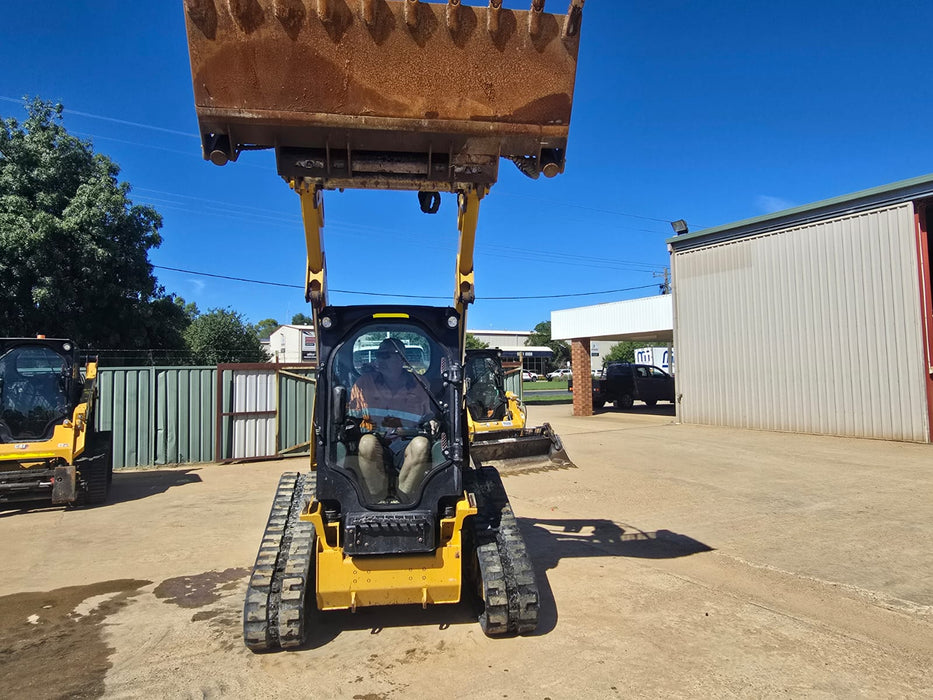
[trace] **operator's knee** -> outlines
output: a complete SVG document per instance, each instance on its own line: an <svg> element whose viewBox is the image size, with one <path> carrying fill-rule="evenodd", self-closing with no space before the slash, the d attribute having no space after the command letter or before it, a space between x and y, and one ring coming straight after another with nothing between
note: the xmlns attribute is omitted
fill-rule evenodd
<svg viewBox="0 0 933 700"><path fill-rule="evenodd" d="M406 449L405 458L406 463L420 464L430 462L431 458L431 444L429 439L423 436L417 436L411 440Z"/></svg>
<svg viewBox="0 0 933 700"><path fill-rule="evenodd" d="M372 462L378 462L381 466L383 458L383 449L381 444L378 439L374 434L369 433L363 435L360 439L358 445L358 453L361 461Z"/></svg>
<svg viewBox="0 0 933 700"><path fill-rule="evenodd" d="M431 443L425 436L418 436L412 440L406 449L404 461L399 476L397 489L400 500L406 500L412 498L431 467Z"/></svg>
<svg viewBox="0 0 933 700"><path fill-rule="evenodd" d="M387 496L388 480L383 460L383 448L377 437L371 433L362 436L358 444L359 475L370 502L376 502L384 500Z"/></svg>

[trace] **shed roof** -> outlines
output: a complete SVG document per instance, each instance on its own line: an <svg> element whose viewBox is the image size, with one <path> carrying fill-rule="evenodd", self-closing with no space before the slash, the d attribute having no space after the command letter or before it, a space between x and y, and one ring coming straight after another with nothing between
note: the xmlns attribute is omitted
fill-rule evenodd
<svg viewBox="0 0 933 700"><path fill-rule="evenodd" d="M666 241L673 250L687 249L733 239L746 237L779 229L912 200L933 196L933 173L922 176L821 201L806 205L695 232L672 237Z"/></svg>

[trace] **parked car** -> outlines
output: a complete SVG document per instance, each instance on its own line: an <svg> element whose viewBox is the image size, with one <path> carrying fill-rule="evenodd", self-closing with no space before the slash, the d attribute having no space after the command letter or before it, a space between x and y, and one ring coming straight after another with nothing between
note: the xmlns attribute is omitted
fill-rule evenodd
<svg viewBox="0 0 933 700"><path fill-rule="evenodd" d="M572 376L572 372L570 368L562 368L546 374L547 379L552 381L557 380L563 380L568 379Z"/></svg>
<svg viewBox="0 0 933 700"><path fill-rule="evenodd" d="M602 408L607 402L612 402L617 408L630 409L636 399L642 401L649 406L654 406L660 401L675 402L675 388L674 379L661 369L651 365L610 362L605 366L602 377L593 380L592 385L594 409Z"/></svg>
<svg viewBox="0 0 933 700"><path fill-rule="evenodd" d="M538 381L539 377L538 374L529 370L522 370L522 382L529 381Z"/></svg>

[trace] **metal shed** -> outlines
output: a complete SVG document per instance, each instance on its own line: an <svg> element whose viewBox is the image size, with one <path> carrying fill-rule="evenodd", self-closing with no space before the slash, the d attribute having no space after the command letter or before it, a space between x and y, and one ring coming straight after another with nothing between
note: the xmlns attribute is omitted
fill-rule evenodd
<svg viewBox="0 0 933 700"><path fill-rule="evenodd" d="M933 401L933 315L931 311L930 240L926 214L933 200L933 174L737 223L671 238L675 345L678 350L678 418L683 422L772 430L924 442L930 442Z"/></svg>

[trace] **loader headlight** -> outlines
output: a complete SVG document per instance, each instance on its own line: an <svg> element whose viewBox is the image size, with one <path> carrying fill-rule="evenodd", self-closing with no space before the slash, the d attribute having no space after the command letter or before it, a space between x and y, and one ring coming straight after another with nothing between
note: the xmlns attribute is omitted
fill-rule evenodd
<svg viewBox="0 0 933 700"><path fill-rule="evenodd" d="M458 318L455 316L448 316L447 319L447 325L451 328L456 328L458 324Z"/></svg>
<svg viewBox="0 0 933 700"><path fill-rule="evenodd" d="M322 317L320 322L322 327L326 329L330 329L332 327L333 323L332 319L328 316Z"/></svg>

